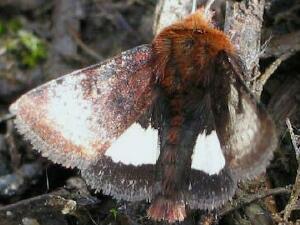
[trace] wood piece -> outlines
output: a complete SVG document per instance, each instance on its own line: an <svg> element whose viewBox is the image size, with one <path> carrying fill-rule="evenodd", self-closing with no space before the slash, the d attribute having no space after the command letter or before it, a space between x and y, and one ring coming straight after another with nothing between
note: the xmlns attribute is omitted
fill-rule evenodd
<svg viewBox="0 0 300 225"><path fill-rule="evenodd" d="M246 83L257 97L259 97L261 93L261 89L258 84L254 84L250 86L249 80L259 74L259 58L261 50L260 41L261 43L261 31L263 19L263 15L265 2L264 0L251 0L247 1L238 2L228 1L226 5L226 15L224 29L237 49L240 56L245 67L245 79ZM259 86L259 90L255 87Z"/></svg>
<svg viewBox="0 0 300 225"><path fill-rule="evenodd" d="M257 81L255 82L259 82L262 87L263 87L270 77L271 77L281 64L281 63L285 61L289 58L296 53L297 50L292 50L290 51L285 53L280 56L272 63L271 64L265 71L265 72L256 77L255 77L252 79ZM300 48L299 49L300 51Z"/></svg>
<svg viewBox="0 0 300 225"><path fill-rule="evenodd" d="M191 13L193 4L193 0L160 0L157 5L156 8L154 20L153 31L154 35L155 34L159 33L163 28L183 18L187 15Z"/></svg>
<svg viewBox="0 0 300 225"><path fill-rule="evenodd" d="M218 213L219 216L223 216L246 205L248 205L254 202L267 197L270 196L278 195L283 194L290 194L291 192L291 186L286 186L288 187L282 187L271 189L264 190L254 194L245 195L245 196L242 195L237 198L230 203L226 204Z"/></svg>
<svg viewBox="0 0 300 225"><path fill-rule="evenodd" d="M67 182L65 189L61 189L54 192L45 194L19 201L15 203L0 207L0 225L25 225L24 221L27 222L31 222L38 221L40 225L51 225L55 224L60 225L68 225L67 214L77 218L79 224L94 224L88 209L93 208L97 208L99 201L98 201L87 193L86 186L83 181L77 180L80 178L70 178Z"/></svg>

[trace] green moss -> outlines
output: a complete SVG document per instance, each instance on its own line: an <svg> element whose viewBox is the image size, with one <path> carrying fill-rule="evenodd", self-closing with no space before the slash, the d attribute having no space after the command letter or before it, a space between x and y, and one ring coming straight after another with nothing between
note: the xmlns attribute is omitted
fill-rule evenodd
<svg viewBox="0 0 300 225"><path fill-rule="evenodd" d="M38 38L33 34L27 31L21 30L18 33L19 41L20 39L20 44L24 47L24 51L21 52L21 60L23 64L27 66L32 68L33 67L41 60L46 58L47 56L47 52L45 44Z"/></svg>
<svg viewBox="0 0 300 225"><path fill-rule="evenodd" d="M21 21L17 18L13 18L15 19L5 20L1 20L0 18L0 36L4 34L11 33L9 34L14 35L22 28L22 24Z"/></svg>
<svg viewBox="0 0 300 225"><path fill-rule="evenodd" d="M13 18L15 19L10 19L7 23L7 28L10 32L15 33L19 31L22 27L22 23L21 22L18 18Z"/></svg>
<svg viewBox="0 0 300 225"><path fill-rule="evenodd" d="M26 67L28 68L32 68L36 66L39 62L47 57L47 49L45 43L33 34L29 32L24 30L20 30L15 38L7 38L5 46L10 53L16 56L21 65Z"/></svg>
<svg viewBox="0 0 300 225"><path fill-rule="evenodd" d="M111 216L112 216L114 220L116 220L118 215L118 210L115 208L111 208L113 209L110 209Z"/></svg>
<svg viewBox="0 0 300 225"><path fill-rule="evenodd" d="M22 25L21 20L17 19L12 19L7 21L3 20L4 21L0 20L0 43L5 46L8 52L12 55L16 57L16 61L18 62L20 66L28 68L33 68L39 63L47 57L47 51L46 44L39 38L31 32L24 29L22 29Z"/></svg>

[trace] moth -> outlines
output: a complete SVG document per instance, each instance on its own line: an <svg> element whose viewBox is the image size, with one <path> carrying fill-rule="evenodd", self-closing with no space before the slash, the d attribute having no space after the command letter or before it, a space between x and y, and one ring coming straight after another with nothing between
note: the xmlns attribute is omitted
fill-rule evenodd
<svg viewBox="0 0 300 225"><path fill-rule="evenodd" d="M143 45L124 52L103 62L71 73L51 81L28 92L11 105L10 110L16 116L15 123L18 130L41 154L54 162L70 168L78 168L89 185L96 190L115 198L130 201L146 200L151 202L148 212L149 217L155 220L165 220L172 222L185 220L187 208L196 209L211 210L220 206L233 197L237 182L257 176L264 171L270 160L276 144L276 132L272 121L262 106L255 99L242 81L243 71L234 47L226 35L215 27L210 19L200 9L186 18L167 27L158 34L150 45Z"/></svg>

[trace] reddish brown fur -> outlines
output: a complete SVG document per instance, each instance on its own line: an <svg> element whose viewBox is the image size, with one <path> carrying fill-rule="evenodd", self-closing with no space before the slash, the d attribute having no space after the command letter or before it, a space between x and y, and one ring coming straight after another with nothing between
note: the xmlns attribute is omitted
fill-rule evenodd
<svg viewBox="0 0 300 225"><path fill-rule="evenodd" d="M159 79L164 87L171 93L176 90L182 91L183 87L179 88L173 83L176 83L173 76L175 68L173 68L167 65L168 60L173 56L176 60L176 66L180 72L183 81L201 81L201 77L194 77L194 72L205 68L210 61L221 51L223 50L229 53L234 53L234 48L226 35L221 31L213 27L210 21L206 19L200 10L185 19L166 28L154 39L153 44L157 60ZM193 42L192 46L188 45L188 44ZM185 47L184 43L188 43Z"/></svg>
<svg viewBox="0 0 300 225"><path fill-rule="evenodd" d="M177 127L181 126L184 120L184 118L182 116L178 115L176 116L174 116L171 120L171 126L173 127Z"/></svg>
<svg viewBox="0 0 300 225"><path fill-rule="evenodd" d="M157 198L154 202L153 201L148 211L148 214L151 215L152 219L157 220L167 220L171 223L173 223L177 221L183 221L186 216L185 206L183 202L176 202L160 197L161 198Z"/></svg>
<svg viewBox="0 0 300 225"><path fill-rule="evenodd" d="M167 138L169 144L177 144L179 140L180 129L177 127L173 127L169 130Z"/></svg>

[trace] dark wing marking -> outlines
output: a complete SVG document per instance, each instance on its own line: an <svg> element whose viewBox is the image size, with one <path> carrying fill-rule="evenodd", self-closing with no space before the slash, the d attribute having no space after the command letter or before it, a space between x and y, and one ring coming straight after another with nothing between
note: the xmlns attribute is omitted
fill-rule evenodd
<svg viewBox="0 0 300 225"><path fill-rule="evenodd" d="M153 77L151 64L152 52L151 48L145 45L124 52L117 56L101 63L72 73L51 81L25 94L10 107L10 111L16 115L16 125L20 133L24 135L42 155L66 167L76 167L83 169L97 161L105 152L114 140L119 136L150 107L155 97L152 83Z"/></svg>
<svg viewBox="0 0 300 225"><path fill-rule="evenodd" d="M215 64L215 77L211 92L212 108L217 133L224 152L227 164L235 178L239 180L256 176L263 172L271 159L277 143L277 139L274 124L264 109L254 98L241 79L242 71L235 58L224 53L220 53L217 58Z"/></svg>
<svg viewBox="0 0 300 225"><path fill-rule="evenodd" d="M235 192L236 188L236 181L232 177L230 170L226 166L225 168L218 173L219 174L209 175L204 172L197 170L191 170L191 175L190 184L188 190L186 194L186 201L190 208L197 209L204 209L211 210L215 208L219 207L232 198Z"/></svg>
<svg viewBox="0 0 300 225"><path fill-rule="evenodd" d="M129 201L138 201L146 199L146 200L150 201L153 197L155 193L155 166L153 165L146 164L138 166L129 165L125 165L121 163L115 163L108 157L103 157L95 164L89 166L86 170L82 171L82 175L88 184L97 191L101 191L102 190L104 194L113 196L117 199L121 199Z"/></svg>

